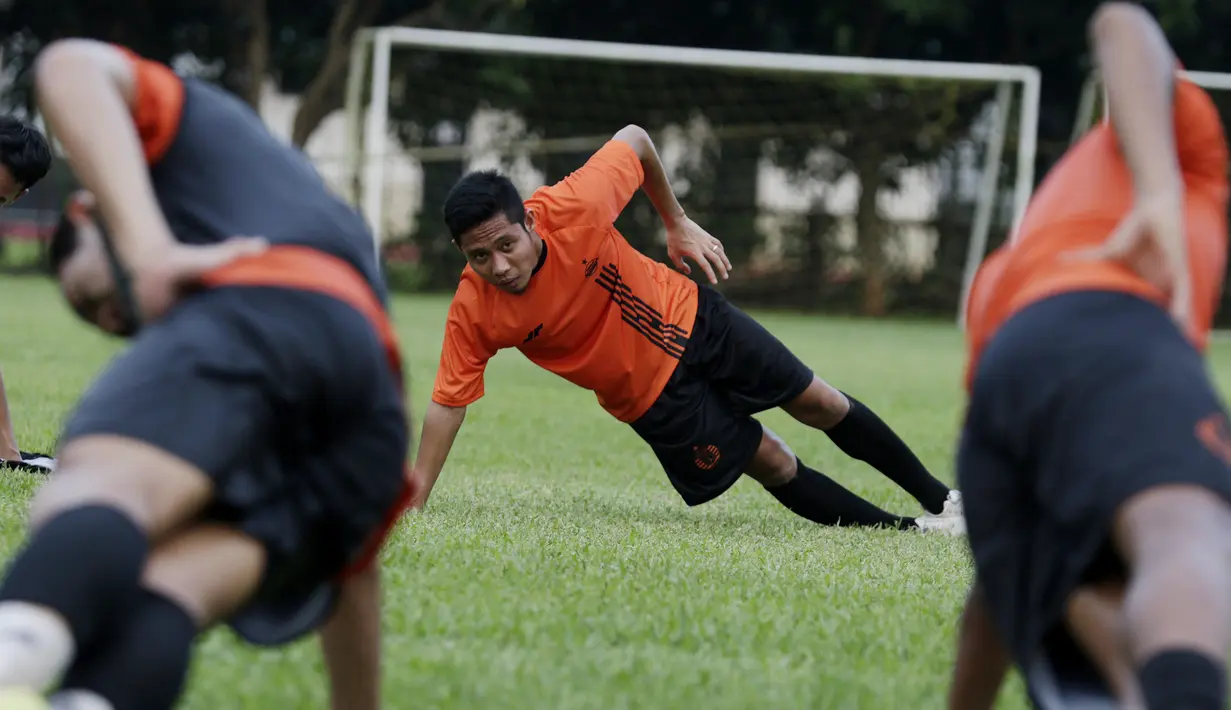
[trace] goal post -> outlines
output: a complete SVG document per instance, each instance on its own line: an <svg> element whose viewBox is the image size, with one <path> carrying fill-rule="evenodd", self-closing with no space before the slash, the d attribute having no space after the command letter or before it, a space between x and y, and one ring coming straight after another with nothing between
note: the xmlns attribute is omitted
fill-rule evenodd
<svg viewBox="0 0 1231 710"><path fill-rule="evenodd" d="M465 146L421 146L408 148L398 143L390 113L390 91L402 93L409 102L421 91L482 91L482 87L424 87L420 80L433 70L425 68L422 76L409 69L395 77L392 55L401 52L498 56L514 61L541 60L566 67L541 71L568 72L568 67L586 64L620 64L645 67L646 72L705 70L714 73L713 97L698 96L693 110L704 116L720 101L734 101L723 91L725 83L747 77L804 82L836 81L835 77L908 85L985 87L987 94L979 94L984 125L977 162L977 199L961 224L969 223L957 310L959 323L964 314L965 293L982 258L998 214L1011 209L1013 225L1021 217L1033 189L1039 105L1040 74L1034 67L706 49L587 41L403 27L386 27L361 30L353 47L345 103L348 140L346 193L364 214L375 234L378 247L387 237L390 204L399 203L396 195L390 196L387 157L394 149L421 161L452 151L450 159L468 160ZM759 118L746 124L717 118L709 135L742 135L747 140L773 141L809 131L799 120L766 116L768 108L748 109ZM628 123L646 124L649 111L612 100L606 137ZM545 137L591 149L597 147L593 129L578 129L583 135ZM571 83L583 83L580 74L551 75L546 85L564 91ZM909 140L911 131L923 134L923 128L903 125L894 140ZM837 193L848 170L830 175L831 191ZM1011 135L1016 157L1006 158ZM539 150L544 149L541 137L533 141ZM424 205L429 212L438 209L438 205ZM1002 192L1002 179L1012 186Z"/></svg>
<svg viewBox="0 0 1231 710"><path fill-rule="evenodd" d="M1103 116L1106 109L1105 98L1100 77L1096 70L1089 75L1084 83L1069 145L1077 143L1084 135ZM1185 71L1178 72L1180 76L1209 91L1225 92L1231 90L1231 73ZM1229 117L1224 116L1224 122Z"/></svg>

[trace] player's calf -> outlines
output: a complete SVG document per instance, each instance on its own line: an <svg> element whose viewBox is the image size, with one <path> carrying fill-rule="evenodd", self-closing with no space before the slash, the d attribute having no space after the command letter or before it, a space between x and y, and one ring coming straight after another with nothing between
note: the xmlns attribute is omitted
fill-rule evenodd
<svg viewBox="0 0 1231 710"><path fill-rule="evenodd" d="M818 524L837 526L883 526L904 529L917 527L913 519L888 513L856 495L824 475L804 465L779 436L767 429L763 429L762 440L745 473L760 483L783 505L796 514Z"/></svg>
<svg viewBox="0 0 1231 710"><path fill-rule="evenodd" d="M1144 710L1145 706L1127 643L1123 611L1125 585L1122 580L1093 585L1083 585L1071 594L1066 606L1065 616L1066 624L1073 637L1090 658L1124 710Z"/></svg>
<svg viewBox="0 0 1231 710"><path fill-rule="evenodd" d="M1197 486L1179 485L1153 488L1135 496L1118 509L1114 525L1114 541L1132 570L1124 606L1132 655L1147 708L1194 710L1221 708L1226 706L1226 653L1231 644L1231 598L1226 594L1231 585L1231 506L1213 492Z"/></svg>
<svg viewBox="0 0 1231 710"><path fill-rule="evenodd" d="M210 486L202 474L181 460L137 442L113 437L94 437L71 442L64 451L62 474L52 479L37 494L31 510L31 534L26 546L13 560L0 587L0 687L22 687L43 690L56 683L78 651L103 636L108 624L136 597L150 544L194 515L210 500Z"/></svg>
<svg viewBox="0 0 1231 710"><path fill-rule="evenodd" d="M869 464L910 493L931 515L947 512L946 503L950 501L950 488L932 476L911 450L893 430L870 409L862 403L814 376L813 381L804 392L782 408L798 421L823 432L848 456ZM954 509L952 514L959 515L961 511ZM958 505L956 497L951 507Z"/></svg>
<svg viewBox="0 0 1231 710"><path fill-rule="evenodd" d="M213 524L196 526L162 543L152 554L144 572L140 595L111 633L75 661L62 682L62 691L52 698L52 708L60 701L87 699L102 710L170 710L181 693L189 666L190 652L198 632L231 615L255 593L265 569L266 553L261 543L233 529Z"/></svg>

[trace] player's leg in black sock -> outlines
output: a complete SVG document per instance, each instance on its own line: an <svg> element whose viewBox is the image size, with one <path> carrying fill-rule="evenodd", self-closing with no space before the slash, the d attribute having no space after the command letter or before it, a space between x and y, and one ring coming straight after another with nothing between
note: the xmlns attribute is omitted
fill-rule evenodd
<svg viewBox="0 0 1231 710"><path fill-rule="evenodd" d="M116 628L71 666L61 685L62 689L52 700L73 707L67 700L83 701L88 698L95 705L113 710L170 710L181 694L189 668L192 646L198 631L194 620L188 611L172 600L155 592L143 590Z"/></svg>
<svg viewBox="0 0 1231 710"><path fill-rule="evenodd" d="M1223 710L1226 706L1226 662L1197 651L1187 650L1169 650L1155 654L1140 667L1138 676L1147 710Z"/></svg>
<svg viewBox="0 0 1231 710"><path fill-rule="evenodd" d="M892 480L916 499L930 513L942 513L950 488L933 476L899 436L871 410L855 398L843 393L849 401L848 413L836 424L824 432L848 456L869 464Z"/></svg>
<svg viewBox="0 0 1231 710"><path fill-rule="evenodd" d="M826 476L804 465L783 441L767 428L763 428L761 441L753 458L748 464L746 474L759 482L782 504L796 514L818 524L836 526L884 526L902 529L918 527L913 519L892 514L863 499Z"/></svg>
<svg viewBox="0 0 1231 710"><path fill-rule="evenodd" d="M148 547L146 535L127 515L110 506L92 505L68 509L51 517L37 528L26 546L12 562L0 587L0 687L15 686L43 689L64 671L76 650L87 646L101 635L105 625L134 599Z"/></svg>
<svg viewBox="0 0 1231 710"><path fill-rule="evenodd" d="M1138 680L1148 710L1210 710L1227 707L1226 654L1231 642L1231 598L1226 594L1231 585L1231 510L1219 495L1196 486L1176 486L1154 488L1138 494L1120 507L1116 517L1113 539L1131 569L1124 610L1132 654L1138 670Z"/></svg>
<svg viewBox="0 0 1231 710"><path fill-rule="evenodd" d="M883 526L901 529L909 529L917 527L915 519L890 513L863 499L823 474L808 467L796 459L796 474L784 484L766 488L779 502L796 514L818 524L836 526Z"/></svg>
<svg viewBox="0 0 1231 710"><path fill-rule="evenodd" d="M802 423L822 431L847 455L871 465L914 497L930 513L942 513L950 488L930 474L913 452L891 428L872 411L856 399L834 388L819 378L815 378L804 393L783 407L786 412Z"/></svg>

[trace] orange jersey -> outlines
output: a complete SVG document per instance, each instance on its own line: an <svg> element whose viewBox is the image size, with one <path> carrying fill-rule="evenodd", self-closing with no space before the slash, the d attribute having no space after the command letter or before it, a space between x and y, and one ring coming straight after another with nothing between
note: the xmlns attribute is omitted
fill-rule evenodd
<svg viewBox="0 0 1231 710"><path fill-rule="evenodd" d="M500 349L517 348L532 362L597 395L600 405L619 420L630 422L641 416L659 396L682 356L694 323L698 303L696 283L633 249L612 224L644 180L641 162L629 144L610 140L585 165L557 184L537 190L525 203L548 254L525 291L513 295L487 283L467 265L450 308L432 400L446 406L467 406L484 394L483 376L487 362Z"/></svg>
<svg viewBox="0 0 1231 710"><path fill-rule="evenodd" d="M1106 121L1071 148L1040 185L1014 238L987 258L972 284L967 315L969 354L966 379L969 387L981 351L1009 317L1032 303L1065 292L1091 290L1128 292L1165 305L1167 296L1122 263L1064 260L1065 253L1102 244L1133 207L1134 191L1131 173L1120 151L1113 125ZM1205 347L1223 285L1227 245L1228 149L1219 113L1207 93L1193 83L1177 78L1174 101L1175 140L1186 192L1186 226L1194 294L1194 322L1189 337L1200 350Z"/></svg>

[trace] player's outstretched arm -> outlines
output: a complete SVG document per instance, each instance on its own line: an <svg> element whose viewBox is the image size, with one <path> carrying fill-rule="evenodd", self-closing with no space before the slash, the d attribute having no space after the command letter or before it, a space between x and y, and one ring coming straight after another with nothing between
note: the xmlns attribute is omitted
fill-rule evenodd
<svg viewBox="0 0 1231 710"><path fill-rule="evenodd" d="M350 578L343 584L334 614L320 632L322 650L330 681L332 710L378 710L380 706L381 662L381 594L378 562L373 562L370 566Z"/></svg>
<svg viewBox="0 0 1231 710"><path fill-rule="evenodd" d="M687 217L674 192L660 157L652 140L647 131L637 125L628 125L616 133L611 139L623 142L631 146L642 164L644 177L642 188L653 205L668 229L672 229Z"/></svg>
<svg viewBox="0 0 1231 710"><path fill-rule="evenodd" d="M686 216L685 212L674 192L660 157L652 140L647 132L639 126L629 125L617 132L611 139L626 143L633 148L641 163L644 176L642 188L660 216L667 230L669 257L682 272L687 273L691 271L685 259L690 259L699 265L711 283L717 283L719 277L727 279L731 266L720 241L712 236Z"/></svg>
<svg viewBox="0 0 1231 710"><path fill-rule="evenodd" d="M994 625L979 587L975 585L971 590L960 622L957 654L949 697L949 710L992 710L1010 664L1008 653Z"/></svg>
<svg viewBox="0 0 1231 710"><path fill-rule="evenodd" d="M1090 41L1106 92L1109 113L1139 195L1181 191L1183 183L1175 142L1173 99L1177 61L1161 29L1148 11L1134 4L1122 2L1112 2L1101 5L1092 18L1089 27Z"/></svg>
<svg viewBox="0 0 1231 710"><path fill-rule="evenodd" d="M445 406L433 401L429 403L426 410L416 458L412 471L412 483L415 487L412 508L423 508L441 472L464 420L467 407L453 407Z"/></svg>
<svg viewBox="0 0 1231 710"><path fill-rule="evenodd" d="M1116 2L1102 5L1090 22L1091 42L1106 90L1110 119L1134 183L1134 208L1101 246L1086 251L1084 258L1121 261L1170 296L1169 313L1182 329L1192 327L1192 282L1185 225L1185 185L1176 144L1174 85L1177 62L1161 30L1146 10L1131 4ZM1151 243L1153 250L1141 249Z"/></svg>
<svg viewBox="0 0 1231 710"><path fill-rule="evenodd" d="M2 375L0 375L0 459L20 462L22 458L20 454L8 405Z"/></svg>
<svg viewBox="0 0 1231 710"><path fill-rule="evenodd" d="M61 143L82 186L93 193L121 257L128 265L136 262L141 255L169 248L174 239L156 200L146 164L144 147L133 117L137 99L135 68L129 58L117 47L90 40L74 39L55 42L39 55L35 73L36 100L50 131Z"/></svg>

